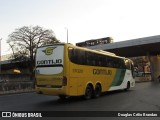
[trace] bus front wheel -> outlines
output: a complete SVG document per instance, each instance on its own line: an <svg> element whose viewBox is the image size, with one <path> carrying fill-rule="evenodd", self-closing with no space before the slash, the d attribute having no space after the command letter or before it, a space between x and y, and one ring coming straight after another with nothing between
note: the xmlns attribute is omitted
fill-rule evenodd
<svg viewBox="0 0 160 120"><path fill-rule="evenodd" d="M91 85L87 85L85 92L84 98L87 100L92 98L93 94L93 89Z"/></svg>

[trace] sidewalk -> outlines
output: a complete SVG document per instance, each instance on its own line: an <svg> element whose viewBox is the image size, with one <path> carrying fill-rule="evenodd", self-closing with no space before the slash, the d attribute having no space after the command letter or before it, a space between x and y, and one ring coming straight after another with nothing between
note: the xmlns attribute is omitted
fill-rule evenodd
<svg viewBox="0 0 160 120"><path fill-rule="evenodd" d="M34 86L33 88L34 84L34 83L30 81L4 81L6 82L1 82L0 85L0 95L16 94L20 93L24 93L33 92L34 90Z"/></svg>
<svg viewBox="0 0 160 120"><path fill-rule="evenodd" d="M25 93L34 92L34 88L33 90L18 90L14 91L16 90L4 91L0 91L0 96L3 95L17 94L21 93Z"/></svg>
<svg viewBox="0 0 160 120"><path fill-rule="evenodd" d="M151 82L151 77L136 77L135 80L136 83L147 82Z"/></svg>

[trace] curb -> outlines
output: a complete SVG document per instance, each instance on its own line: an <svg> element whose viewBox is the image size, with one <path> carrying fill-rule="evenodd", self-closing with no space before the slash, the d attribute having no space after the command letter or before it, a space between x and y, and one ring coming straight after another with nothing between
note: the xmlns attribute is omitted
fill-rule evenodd
<svg viewBox="0 0 160 120"><path fill-rule="evenodd" d="M140 81L134 81L137 83L149 82L152 82L152 80L144 80Z"/></svg>
<svg viewBox="0 0 160 120"><path fill-rule="evenodd" d="M36 91L33 90L29 90L31 91L10 91L0 92L0 96L7 95L17 94L26 93L31 93Z"/></svg>

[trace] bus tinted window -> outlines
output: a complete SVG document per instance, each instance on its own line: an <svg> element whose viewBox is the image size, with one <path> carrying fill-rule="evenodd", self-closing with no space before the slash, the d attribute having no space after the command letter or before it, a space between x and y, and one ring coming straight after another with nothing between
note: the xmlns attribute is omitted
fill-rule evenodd
<svg viewBox="0 0 160 120"><path fill-rule="evenodd" d="M107 67L116 68L121 68L121 69L125 68L125 64L123 59L118 58L110 56L100 54L91 52L90 51L86 51L79 49L69 48L68 51L68 53L70 61L76 64L84 65L95 66Z"/></svg>

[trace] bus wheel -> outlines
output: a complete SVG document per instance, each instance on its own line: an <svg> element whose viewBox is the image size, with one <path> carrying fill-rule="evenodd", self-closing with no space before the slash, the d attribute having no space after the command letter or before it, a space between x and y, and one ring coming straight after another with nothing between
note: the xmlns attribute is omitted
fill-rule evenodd
<svg viewBox="0 0 160 120"><path fill-rule="evenodd" d="M128 80L127 85L127 86L125 90L126 91L128 91L130 88L130 82Z"/></svg>
<svg viewBox="0 0 160 120"><path fill-rule="evenodd" d="M62 100L66 99L66 95L59 95L60 100Z"/></svg>
<svg viewBox="0 0 160 120"><path fill-rule="evenodd" d="M87 100L92 98L93 94L93 90L91 85L87 85L85 92L84 98Z"/></svg>
<svg viewBox="0 0 160 120"><path fill-rule="evenodd" d="M95 99L96 98L100 96L101 94L102 89L100 84L96 84L94 94Z"/></svg>

